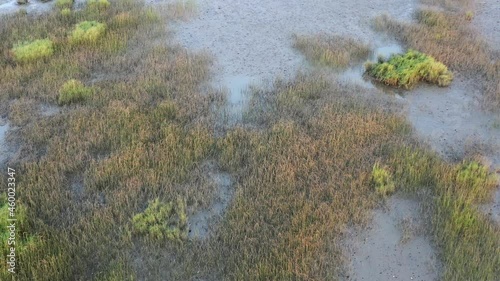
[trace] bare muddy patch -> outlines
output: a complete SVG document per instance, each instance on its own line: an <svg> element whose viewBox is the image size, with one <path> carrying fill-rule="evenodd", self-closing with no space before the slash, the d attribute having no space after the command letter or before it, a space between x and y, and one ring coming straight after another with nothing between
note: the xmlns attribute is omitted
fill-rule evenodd
<svg viewBox="0 0 500 281"><path fill-rule="evenodd" d="M440 265L434 248L429 238L424 234L430 222L423 220L420 205L417 201L394 196L388 199L386 209L375 210L372 222L365 231L354 231L349 239L346 254L349 260L348 273L348 280L435 280L439 278Z"/></svg>
<svg viewBox="0 0 500 281"><path fill-rule="evenodd" d="M500 1L496 0L482 0L484 1L479 1L476 5L477 12L473 20L475 26L479 33L481 33L493 49L498 50L500 49L500 20L498 15L500 15Z"/></svg>
<svg viewBox="0 0 500 281"><path fill-rule="evenodd" d="M54 116L55 115L56 115L63 111L62 110L61 108L55 105L45 104L41 104L39 108L39 109L41 116L46 117Z"/></svg>
<svg viewBox="0 0 500 281"><path fill-rule="evenodd" d="M222 216L232 200L234 193L232 177L227 173L218 170L214 163L207 165L209 170L206 175L210 183L215 185L214 195L208 205L197 210L191 210L191 215L188 216L188 224L189 232L188 237L191 239L204 239L208 237L215 224Z"/></svg>
<svg viewBox="0 0 500 281"><path fill-rule="evenodd" d="M0 119L0 166L3 166L8 159L9 151L7 147L6 140L6 136L9 129L9 125L6 120L4 120Z"/></svg>

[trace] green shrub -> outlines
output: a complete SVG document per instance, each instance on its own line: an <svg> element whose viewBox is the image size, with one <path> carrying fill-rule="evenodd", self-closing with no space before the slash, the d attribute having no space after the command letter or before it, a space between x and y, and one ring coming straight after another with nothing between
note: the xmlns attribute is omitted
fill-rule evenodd
<svg viewBox="0 0 500 281"><path fill-rule="evenodd" d="M89 8L94 10L103 11L107 9L110 5L110 2L107 0L89 0L87 5L88 5Z"/></svg>
<svg viewBox="0 0 500 281"><path fill-rule="evenodd" d="M71 8L74 2L74 0L57 0L55 4L58 8L62 9L67 8Z"/></svg>
<svg viewBox="0 0 500 281"><path fill-rule="evenodd" d="M106 30L106 25L102 23L95 21L84 21L77 24L71 35L69 39L71 44L86 43L94 43L103 36Z"/></svg>
<svg viewBox="0 0 500 281"><path fill-rule="evenodd" d="M58 103L61 105L73 103L85 100L93 94L92 89L84 86L82 82L74 79L72 79L64 83L59 92L59 96Z"/></svg>
<svg viewBox="0 0 500 281"><path fill-rule="evenodd" d="M379 163L376 163L373 168L372 173L372 182L375 187L377 193L384 196L388 195L394 192L395 190L395 185L392 179L390 172L385 169L386 168L380 167Z"/></svg>
<svg viewBox="0 0 500 281"><path fill-rule="evenodd" d="M41 39L39 40L22 42L17 44L13 47L12 51L14 55L14 59L18 62L30 62L49 57L53 55L54 51L53 42L49 39Z"/></svg>
<svg viewBox="0 0 500 281"><path fill-rule="evenodd" d="M364 65L367 73L379 81L392 86L404 87L405 89L411 88L421 81L424 81L436 84L443 87L449 85L453 79L453 75L444 64L438 62L433 58L422 53L410 49L405 55L392 55L387 62L382 60L376 63L368 63Z"/></svg>
<svg viewBox="0 0 500 281"><path fill-rule="evenodd" d="M139 234L148 236L151 240L161 241L165 239L180 241L187 239L187 219L185 202L181 199L177 199L176 202L161 203L158 198L153 201L151 201L145 211L134 216L132 221L135 232Z"/></svg>

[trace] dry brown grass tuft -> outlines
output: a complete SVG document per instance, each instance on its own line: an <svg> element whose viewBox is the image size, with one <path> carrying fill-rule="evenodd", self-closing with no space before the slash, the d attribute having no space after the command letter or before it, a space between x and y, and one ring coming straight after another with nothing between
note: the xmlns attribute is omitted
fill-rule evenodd
<svg viewBox="0 0 500 281"><path fill-rule="evenodd" d="M294 47L301 51L307 59L314 63L321 65L335 67L346 67L364 59L369 55L370 49L368 45L354 39L338 36L317 35L315 36L294 36Z"/></svg>

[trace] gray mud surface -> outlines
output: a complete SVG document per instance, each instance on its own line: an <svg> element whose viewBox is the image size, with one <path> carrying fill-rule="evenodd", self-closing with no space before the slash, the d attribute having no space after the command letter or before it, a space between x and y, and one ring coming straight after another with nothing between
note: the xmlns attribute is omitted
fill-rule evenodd
<svg viewBox="0 0 500 281"><path fill-rule="evenodd" d="M9 151L7 147L6 139L7 133L9 129L9 125L6 120L4 120L0 118L0 167L4 167L3 166L8 159L9 155Z"/></svg>
<svg viewBox="0 0 500 281"><path fill-rule="evenodd" d="M211 183L215 185L215 195L212 201L206 208L200 209L193 212L188 216L188 226L189 230L188 237L191 239L195 239L202 240L208 238L216 222L223 214L232 200L234 194L233 185L233 181L231 177L228 173L222 172L216 169L215 165L211 165L210 170L206 176Z"/></svg>
<svg viewBox="0 0 500 281"><path fill-rule="evenodd" d="M417 201L392 196L387 203L387 209L378 209L374 212L372 222L366 230L353 232L347 240L348 244L346 254L350 260L347 280L370 280L374 281L397 280L414 280L429 281L438 279L441 266L431 245L429 238L422 234L427 226L422 218L421 209Z"/></svg>
<svg viewBox="0 0 500 281"><path fill-rule="evenodd" d="M415 1L389 0L378 0L374 1L358 0L327 1L323 0L252 1L210 0L197 0L198 12L189 22L179 22L174 27L176 38L184 47L196 51L207 51L215 57L214 74L215 72L214 85L224 88L231 88L225 83L231 77L245 77L249 80L266 81L275 79L276 77L289 78L295 75L299 69L304 68L304 59L292 46L294 34L305 34L324 33L349 36L359 39L376 47L380 44L380 36L370 28L370 19L382 13L387 13L397 18L405 20L410 19L415 7ZM168 3L176 0L167 0Z"/></svg>
<svg viewBox="0 0 500 281"><path fill-rule="evenodd" d="M477 1L476 8L476 14L473 23L478 31L482 34L491 47L496 50L500 50L500 1L496 0L483 0Z"/></svg>
<svg viewBox="0 0 500 281"><path fill-rule="evenodd" d="M49 11L54 8L55 1L52 1L44 3L40 1L35 0L31 0L28 4L21 5L17 4L17 0L0 0L0 19L3 15L15 13L22 9L23 9L29 14L41 14Z"/></svg>

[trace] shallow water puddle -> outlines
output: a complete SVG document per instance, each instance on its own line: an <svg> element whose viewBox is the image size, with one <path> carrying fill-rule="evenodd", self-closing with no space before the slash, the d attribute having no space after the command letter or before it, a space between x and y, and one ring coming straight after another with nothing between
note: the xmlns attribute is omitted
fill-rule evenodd
<svg viewBox="0 0 500 281"><path fill-rule="evenodd" d="M402 98L400 95L396 94L397 90L390 89L380 84L373 83L372 80L364 75L365 71L364 62L339 73L339 80L359 85L369 89L373 89L377 88L386 93L395 94L397 95L398 98ZM391 55L403 53L403 46L396 44L389 45L383 46L374 49L368 60L373 62L377 61L379 57L383 57L385 59L389 58Z"/></svg>
<svg viewBox="0 0 500 281"><path fill-rule="evenodd" d="M256 82L256 79L252 77L243 75L233 75L227 76L222 80L221 86L227 90L228 94L228 107L226 110L226 114L225 119L229 125L233 125L236 123L241 121L243 117L243 113L244 109L247 104L247 97L246 93L248 92L251 85Z"/></svg>
<svg viewBox="0 0 500 281"><path fill-rule="evenodd" d="M211 229L211 224L221 217L225 211L233 197L234 192L232 188L233 182L231 177L229 174L222 172L214 171L209 174L210 179L217 185L216 197L208 209L200 210L188 217L188 222L189 232L188 237L191 239L204 239L208 237Z"/></svg>
<svg viewBox="0 0 500 281"><path fill-rule="evenodd" d="M440 265L435 252L428 237L421 234L425 231L425 221L421 218L419 202L412 200L393 197L387 201L388 210L375 210L372 222L368 229L360 232L355 232L353 236L348 239L347 255L350 260L348 276L348 280L423 280L428 281L437 279Z"/></svg>

